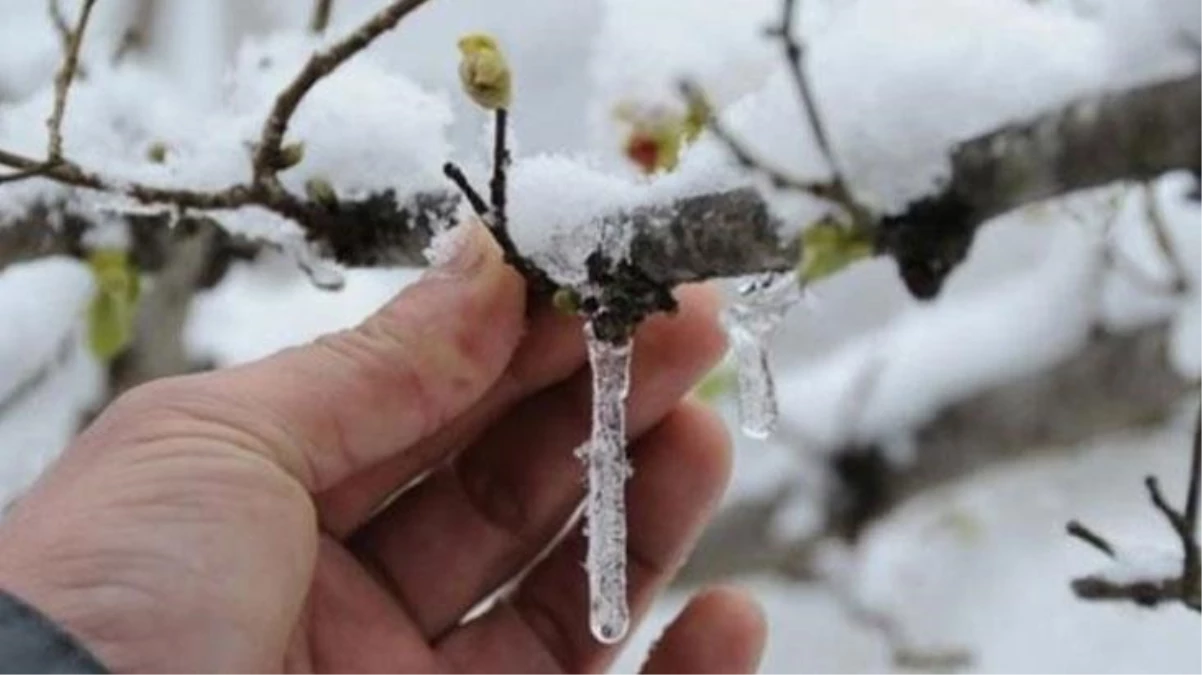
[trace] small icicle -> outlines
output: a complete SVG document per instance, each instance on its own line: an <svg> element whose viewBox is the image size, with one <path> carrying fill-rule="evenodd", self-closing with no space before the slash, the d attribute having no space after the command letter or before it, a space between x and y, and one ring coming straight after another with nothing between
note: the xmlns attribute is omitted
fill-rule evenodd
<svg viewBox="0 0 1202 675"><path fill-rule="evenodd" d="M314 286L321 290L330 291L339 291L345 286L345 275L332 263L320 258L314 250L311 244L302 237L287 240L283 249L296 260L297 264Z"/></svg>
<svg viewBox="0 0 1202 675"><path fill-rule="evenodd" d="M741 428L744 434L752 438L763 439L771 435L777 423L778 407L774 382L768 360L768 345L789 308L798 302L800 294L796 276L786 273L771 273L739 280L738 292L740 297L724 313L724 320L736 359L738 387L738 400Z"/></svg>
<svg viewBox="0 0 1202 675"><path fill-rule="evenodd" d="M576 452L587 464L586 532L588 543L586 563L589 585L591 633L600 643L613 644L624 638L629 628L629 612L627 600L625 483L631 472L625 453L626 434L625 401L629 387L631 344L616 345L597 338L590 321L585 330L593 383L592 429L590 439Z"/></svg>

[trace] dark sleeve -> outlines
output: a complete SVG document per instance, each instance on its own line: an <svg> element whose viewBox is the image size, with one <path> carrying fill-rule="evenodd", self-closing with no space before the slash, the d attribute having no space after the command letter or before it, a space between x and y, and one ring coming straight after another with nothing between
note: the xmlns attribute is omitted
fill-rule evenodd
<svg viewBox="0 0 1202 675"><path fill-rule="evenodd" d="M36 609L0 589L0 673L108 673L105 667L77 641Z"/></svg>

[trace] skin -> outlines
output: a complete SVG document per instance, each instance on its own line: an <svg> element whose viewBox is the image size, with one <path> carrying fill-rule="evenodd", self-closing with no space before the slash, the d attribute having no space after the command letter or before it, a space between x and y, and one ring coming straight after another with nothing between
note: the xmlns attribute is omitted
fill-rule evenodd
<svg viewBox="0 0 1202 675"><path fill-rule="evenodd" d="M587 436L589 380L578 321L546 312L526 318L524 285L478 226L470 226L458 255L411 286L361 326L238 368L150 383L119 399L75 442L0 524L0 587L35 605L73 634L114 671L280 671L597 671L608 667L616 650L589 637L582 535L577 527L559 542L554 541L581 497L580 465L570 451ZM640 615L686 557L724 488L730 469L730 444L718 419L684 396L725 350L710 293L695 288L683 293L679 316L649 320L637 335L629 422L635 472L628 489L630 600ZM752 672L757 664L766 629L755 603L732 589L715 589L695 598L666 632L647 661L646 672ZM465 621L468 611L534 564L500 600Z"/></svg>

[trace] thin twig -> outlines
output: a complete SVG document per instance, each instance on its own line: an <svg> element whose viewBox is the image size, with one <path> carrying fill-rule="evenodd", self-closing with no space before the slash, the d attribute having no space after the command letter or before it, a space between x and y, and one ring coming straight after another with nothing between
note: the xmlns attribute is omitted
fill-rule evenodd
<svg viewBox="0 0 1202 675"><path fill-rule="evenodd" d="M1184 528L1190 535L1182 541L1185 551L1182 574L1183 594L1187 597L1192 598L1197 605L1202 605L1202 553L1197 538L1197 531L1199 511L1199 495L1202 479L1202 408L1200 408L1195 424L1189 480L1186 501L1183 511Z"/></svg>
<svg viewBox="0 0 1202 675"><path fill-rule="evenodd" d="M1066 524L1066 533L1082 541L1103 553L1108 557L1115 558L1116 554L1113 547L1106 538L1083 525L1079 521L1073 520Z"/></svg>
<svg viewBox="0 0 1202 675"><path fill-rule="evenodd" d="M63 11L59 0L48 0L47 7L51 22L59 38L62 50L65 58L70 46L72 33L65 15ZM83 79L85 75L82 64L77 67L77 77Z"/></svg>
<svg viewBox="0 0 1202 675"><path fill-rule="evenodd" d="M1186 531L1183 517L1167 501L1160 487L1158 479L1154 476L1145 476L1145 487L1154 506L1165 518L1179 536L1193 536Z"/></svg>
<svg viewBox="0 0 1202 675"><path fill-rule="evenodd" d="M47 162L53 164L59 162L63 156L63 139L61 130L70 88L75 78L79 63L79 55L86 29L96 0L84 0L75 26L65 50L64 60L55 79L54 106L51 115L47 122L49 133L47 156Z"/></svg>
<svg viewBox="0 0 1202 675"><path fill-rule="evenodd" d="M461 169L452 162L444 163L443 173L454 183L468 201L476 215L485 223L497 244L502 250L505 262L515 268L526 280L530 291L535 294L548 294L558 288L546 272L522 254L509 234L505 218L506 196L506 167L509 161L509 153L505 145L505 133L503 128L506 123L506 116L501 114L504 110L499 108L497 118L498 127L495 137L493 176L490 181L490 204L484 200Z"/></svg>
<svg viewBox="0 0 1202 675"><path fill-rule="evenodd" d="M263 126L253 159L254 183L280 190L276 173L279 162L280 149L291 118L304 98L316 83L333 72L343 63L367 47L384 33L392 29L406 16L426 3L429 0L396 0L368 20L350 35L326 49L313 55L293 80L278 96Z"/></svg>
<svg viewBox="0 0 1202 675"><path fill-rule="evenodd" d="M495 112L493 162L493 170L490 182L490 196L491 210L493 215L491 224L494 230L500 232L503 237L508 238L507 199L507 174L511 159L507 143L508 110L504 108L498 108Z"/></svg>
<svg viewBox="0 0 1202 675"><path fill-rule="evenodd" d="M1144 189L1145 211L1147 224L1151 230L1155 241L1170 271L1170 284L1173 293L1183 293L1188 287L1188 276L1183 263L1169 234L1166 221L1153 185L1145 182Z"/></svg>
<svg viewBox="0 0 1202 675"><path fill-rule="evenodd" d="M811 83L805 71L806 50L796 35L795 26L798 5L796 0L782 0L780 24L768 33L781 41L787 67L797 90L797 94L818 146L832 173L830 184L832 199L844 209L855 226L866 229L872 226L870 212L854 198L836 161Z"/></svg>
<svg viewBox="0 0 1202 675"><path fill-rule="evenodd" d="M782 13L780 25L768 32L781 40L787 65L796 88L801 103L813 130L816 141L836 176L839 175L824 126L808 79L805 74L804 67L805 50L795 35L795 21L797 6L796 0L782 0Z"/></svg>
<svg viewBox="0 0 1202 675"><path fill-rule="evenodd" d="M490 211L488 205L471 184L461 169L455 163L448 162L443 165L443 174L453 182L466 198L476 215L484 219Z"/></svg>
<svg viewBox="0 0 1202 675"><path fill-rule="evenodd" d="M137 183L117 182L85 169L62 156L61 124L68 88L77 64L79 47L95 0L85 0L72 44L56 83L55 107L49 122L51 133L49 159L43 162L0 149L0 164L17 169L17 173L4 177L5 182L41 176L69 185L124 195L145 204L170 204L181 209L234 209L246 206L260 206L297 222L304 228L312 225L306 217L313 212L306 204L283 188L275 177L275 162L288 121L307 92L318 82L428 0L397 0L369 19L353 33L325 51L313 55L292 83L280 93L263 127L263 135L253 159L254 179L251 184L236 184L220 190L206 191L164 188Z"/></svg>
<svg viewBox="0 0 1202 675"><path fill-rule="evenodd" d="M333 0L315 0L309 26L311 32L318 35L323 34L328 27L332 11Z"/></svg>
<svg viewBox="0 0 1202 675"><path fill-rule="evenodd" d="M1176 601L1197 612L1202 613L1202 563L1196 531L1198 514L1200 453L1202 453L1202 409L1195 422L1191 453L1189 485L1183 510L1179 511L1169 504L1154 476L1145 477L1145 485L1151 502L1171 526L1180 542L1183 558L1181 572L1174 577L1143 579L1127 582L1118 582L1099 575L1075 579L1071 586L1079 598L1090 600L1126 600L1142 606L1152 607L1165 602ZM1089 544L1112 558L1116 558L1114 549L1107 540L1073 520L1067 525L1069 534Z"/></svg>
<svg viewBox="0 0 1202 675"><path fill-rule="evenodd" d="M68 331L60 340L57 349L48 361L41 365L26 378L20 382L0 399L0 419L4 418L48 380L70 360L75 342L75 331Z"/></svg>
<svg viewBox="0 0 1202 675"><path fill-rule="evenodd" d="M784 170L768 164L760 159L728 130L715 115L711 115L707 121L707 127L714 136L725 145L737 162L746 168L757 171L765 176L775 188L796 190L810 194L817 198L829 201L837 201L837 195L833 183L800 180ZM704 93L693 83L686 81L679 85L683 94L691 103L706 107Z"/></svg>
<svg viewBox="0 0 1202 675"><path fill-rule="evenodd" d="M112 63L119 64L132 54L142 50L146 47L150 28L154 21L158 6L157 0L139 0L138 5L129 24L124 31L112 56Z"/></svg>

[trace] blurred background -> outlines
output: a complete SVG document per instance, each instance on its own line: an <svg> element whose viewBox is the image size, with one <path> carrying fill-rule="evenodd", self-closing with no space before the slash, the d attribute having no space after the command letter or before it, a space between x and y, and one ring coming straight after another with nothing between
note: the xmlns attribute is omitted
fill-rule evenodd
<svg viewBox="0 0 1202 675"><path fill-rule="evenodd" d="M1072 596L1069 581L1105 566L1105 558L1064 534L1065 522L1078 518L1140 556L1174 551L1178 540L1147 501L1142 477L1155 473L1173 498L1184 496L1202 366L1199 289L1202 267L1199 208L1189 175L1169 175L1150 185L1117 185L1024 208L990 222L937 301L911 300L889 260L866 261L810 288L771 345L782 416L778 433L765 442L739 435L734 377L725 364L696 392L728 415L737 445L735 478L722 510L673 590L658 604L616 670L635 670L643 652L693 589L732 580L751 589L766 606L771 630L766 672L970 671L975 672L1198 672L1202 667L1199 616L1178 605L1149 610L1122 603L1086 603ZM801 0L799 28L810 52L810 73L837 162L853 186L882 199L913 191L914 167L964 139L1079 96L1198 70L1197 0ZM778 0L434 0L359 58L428 95L447 155L471 166L488 154L487 123L457 91L455 39L479 29L498 35L518 74L514 130L517 159L553 153L633 181L639 173L623 153L630 129L616 112L621 106L674 110L682 76L698 81L749 143L770 155L787 147L797 172L821 172L825 164L798 109L777 111L797 118L797 138L778 124L759 124L782 65L778 45L764 36L781 9ZM349 271L342 292L317 291L283 254L235 260L214 283L165 300L169 281L151 279L138 318L140 332L169 338L175 351L141 370L99 363L81 337L93 276L76 260L52 256L0 269L0 505L16 500L88 417L116 392L150 375L247 361L358 321L417 275L411 270ZM313 4L300 0L111 0L100 4L82 53L85 68L136 70L110 105L81 103L71 124L137 125L142 113L170 126L159 100L168 97L200 119L230 114L232 78L247 54L274 54L287 66L305 51L274 48L272 39L307 33ZM0 0L0 147L44 143L23 104L46 97L63 49L46 2ZM380 0L335 0L327 36L342 35L383 4ZM373 92L349 89L345 116L371 115ZM0 230L21 210L0 185ZM705 149L680 169L704 171ZM85 149L102 160L127 148ZM335 143L345 128L330 122L327 139ZM62 1L63 16L74 18L78 3Z"/></svg>

